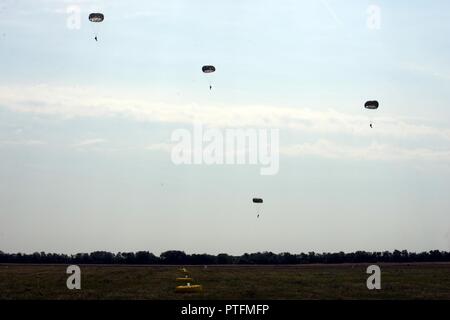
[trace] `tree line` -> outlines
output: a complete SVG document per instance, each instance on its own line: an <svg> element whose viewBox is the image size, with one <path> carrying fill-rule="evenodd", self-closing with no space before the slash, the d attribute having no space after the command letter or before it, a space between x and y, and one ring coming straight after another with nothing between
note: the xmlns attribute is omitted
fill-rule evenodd
<svg viewBox="0 0 450 320"><path fill-rule="evenodd" d="M435 250L417 253L399 250L378 252L357 251L350 253L340 252L336 253L317 253L313 252L296 254L286 252L277 254L269 252L246 253L240 256L235 256L223 253L217 255L203 254L187 254L183 251L172 250L164 252L157 256L148 251L110 253L106 251L96 251L89 253L78 253L73 255L39 252L30 254L20 253L5 253L0 250L0 263L71 264L168 264L184 265L245 264L267 264L272 265L295 264L307 264L322 263L326 264L343 263L379 263L438 262L450 262L450 252Z"/></svg>

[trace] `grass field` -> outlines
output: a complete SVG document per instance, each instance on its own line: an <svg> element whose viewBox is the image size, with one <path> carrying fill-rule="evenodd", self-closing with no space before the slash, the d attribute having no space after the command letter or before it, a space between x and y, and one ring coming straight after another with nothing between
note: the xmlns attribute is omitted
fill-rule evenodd
<svg viewBox="0 0 450 320"><path fill-rule="evenodd" d="M0 299L441 299L450 300L450 264L379 264L382 272L381 283L382 289L370 291L366 286L366 280L369 275L365 272L368 264L342 265L265 266L186 266L195 282L203 286L203 293L190 294L173 292L176 285L175 278L183 275L177 266L99 266L87 265L81 266L81 290L68 290L66 286L67 274L65 265L0 265Z"/></svg>

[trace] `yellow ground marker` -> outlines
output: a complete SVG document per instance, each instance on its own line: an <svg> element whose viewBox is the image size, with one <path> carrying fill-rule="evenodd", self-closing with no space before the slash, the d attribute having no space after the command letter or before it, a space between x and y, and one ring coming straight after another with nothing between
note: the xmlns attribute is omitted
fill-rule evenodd
<svg viewBox="0 0 450 320"><path fill-rule="evenodd" d="M201 292L203 291L203 287L200 285L188 285L184 286L178 286L175 288L175 292L182 293L190 293Z"/></svg>

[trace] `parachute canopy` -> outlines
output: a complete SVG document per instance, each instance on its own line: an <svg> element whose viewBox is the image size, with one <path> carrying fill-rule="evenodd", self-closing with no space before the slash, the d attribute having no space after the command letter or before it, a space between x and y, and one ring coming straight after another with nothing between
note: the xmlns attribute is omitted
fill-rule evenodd
<svg viewBox="0 0 450 320"><path fill-rule="evenodd" d="M364 106L367 109L378 109L379 105L379 102L377 101L367 101Z"/></svg>
<svg viewBox="0 0 450 320"><path fill-rule="evenodd" d="M102 22L104 19L104 15L101 13L93 13L89 14L89 20L92 22L99 23L97 22Z"/></svg>
<svg viewBox="0 0 450 320"><path fill-rule="evenodd" d="M216 71L215 67L211 65L206 65L202 67L202 69L203 73L212 73Z"/></svg>
<svg viewBox="0 0 450 320"><path fill-rule="evenodd" d="M253 198L253 203L263 203L263 199L259 198Z"/></svg>

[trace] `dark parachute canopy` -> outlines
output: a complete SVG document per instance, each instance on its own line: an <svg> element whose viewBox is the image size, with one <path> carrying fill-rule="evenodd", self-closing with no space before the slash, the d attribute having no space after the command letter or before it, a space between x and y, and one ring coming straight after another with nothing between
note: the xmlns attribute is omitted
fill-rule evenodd
<svg viewBox="0 0 450 320"><path fill-rule="evenodd" d="M364 106L367 109L378 109L379 105L379 102L377 101L367 101Z"/></svg>
<svg viewBox="0 0 450 320"><path fill-rule="evenodd" d="M259 198L253 198L253 203L263 203L263 199Z"/></svg>
<svg viewBox="0 0 450 320"><path fill-rule="evenodd" d="M202 69L203 73L212 73L216 71L215 67L211 65L206 65L202 67Z"/></svg>
<svg viewBox="0 0 450 320"><path fill-rule="evenodd" d="M89 15L89 21L94 22L96 23L101 22L104 20L104 15L101 13L92 13L90 14Z"/></svg>

